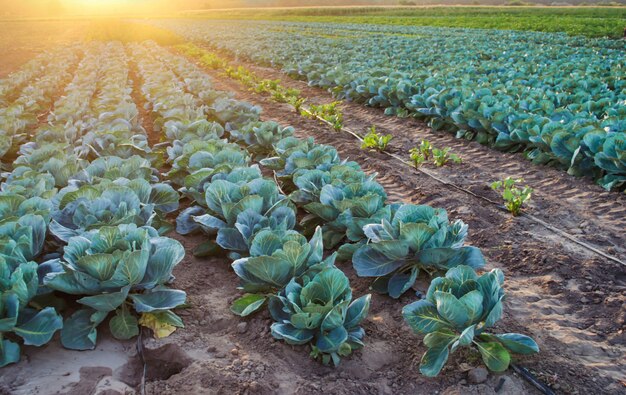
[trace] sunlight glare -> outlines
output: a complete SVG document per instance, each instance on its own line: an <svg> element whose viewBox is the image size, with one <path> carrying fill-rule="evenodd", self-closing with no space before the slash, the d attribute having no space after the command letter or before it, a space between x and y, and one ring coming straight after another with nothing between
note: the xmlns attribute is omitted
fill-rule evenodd
<svg viewBox="0 0 626 395"><path fill-rule="evenodd" d="M102 14L136 13L162 11L169 2L161 0L64 0L65 7L74 13L94 14Z"/></svg>

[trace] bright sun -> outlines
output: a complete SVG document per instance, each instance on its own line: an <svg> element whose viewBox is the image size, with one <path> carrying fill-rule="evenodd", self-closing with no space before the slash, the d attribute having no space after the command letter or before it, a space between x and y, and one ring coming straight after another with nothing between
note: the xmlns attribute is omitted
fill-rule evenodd
<svg viewBox="0 0 626 395"><path fill-rule="evenodd" d="M134 12L147 11L151 9L158 8L159 4L163 5L163 1L155 0L149 1L151 0L65 0L66 5L71 9L80 12L95 14L122 13L127 12Z"/></svg>

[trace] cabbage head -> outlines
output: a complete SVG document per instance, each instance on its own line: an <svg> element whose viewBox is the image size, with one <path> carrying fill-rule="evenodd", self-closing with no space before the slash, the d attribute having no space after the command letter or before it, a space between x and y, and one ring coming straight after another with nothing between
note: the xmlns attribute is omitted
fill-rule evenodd
<svg viewBox="0 0 626 395"><path fill-rule="evenodd" d="M446 362L450 353L462 346L470 346L478 349L486 366L493 371L502 372L508 368L510 361L510 352L522 354L530 354L538 352L539 348L532 338L518 333L494 334L485 333L502 317L504 294L503 286L504 275L498 268L482 275L478 276L472 267L461 265L449 270L444 277L435 278L431 283L425 298L405 306L402 311L404 318L415 333L426 335L423 342L428 350L421 359L420 371L427 376L437 376Z"/></svg>
<svg viewBox="0 0 626 395"><path fill-rule="evenodd" d="M310 214L301 221L306 230L313 226L322 225L324 232L324 241L326 248L333 248L346 237L349 231L350 241L358 241L364 237L361 228L366 223L371 222L371 218L384 209L387 196L383 187L374 180L346 184L340 181L325 185L320 189L319 202L312 202L304 205L304 209Z"/></svg>
<svg viewBox="0 0 626 395"><path fill-rule="evenodd" d="M27 198L34 197L40 197L44 199L51 199L57 192L55 185L55 179L50 173L41 173L25 166L21 166L14 169L8 176L5 182L0 185L0 191L4 193L21 195Z"/></svg>
<svg viewBox="0 0 626 395"><path fill-rule="evenodd" d="M390 221L383 219L381 223L365 225L363 229L369 241L357 249L352 258L353 265L358 275L365 277L377 277L374 286L376 290L397 298L412 287L419 273L423 271L430 275L460 265L466 265L476 268L484 266L484 258L479 248L463 245L467 232L467 226L460 220L450 224L445 210L432 208L431 206L406 204L399 207Z"/></svg>
<svg viewBox="0 0 626 395"><path fill-rule="evenodd" d="M293 135L294 131L293 127L283 127L276 122L272 121L266 122L255 122L242 126L241 128L230 131L231 140L237 143L245 146L247 150L258 158L266 157L274 152L274 145L284 138Z"/></svg>
<svg viewBox="0 0 626 395"><path fill-rule="evenodd" d="M95 348L97 333L96 327L112 312L116 311L109 324L112 334L118 339L129 339L138 333L138 323L150 327L157 336L170 334L183 323L171 310L185 302L186 296L184 292L167 288L166 284L173 280L172 269L184 258L184 249L178 241L160 236L154 228L126 224L113 227L106 226L69 239L62 258L43 263L47 272L43 282L48 288L68 294L80 296L77 302L84 306L67 320L61 333L62 344L67 348L81 350Z"/></svg>
<svg viewBox="0 0 626 395"><path fill-rule="evenodd" d="M178 195L172 187L166 184L153 184L143 179L130 180L122 178L112 181L104 179L98 184L92 185L87 184L77 188L73 186L62 189L53 200L55 207L52 215L53 219L50 225L51 233L59 239L66 242L72 237L99 227L133 223L139 226L158 224L163 224L165 215L178 209Z"/></svg>
<svg viewBox="0 0 626 395"><path fill-rule="evenodd" d="M6 263L12 268L14 268L21 263L26 263L33 260L40 255L43 250L47 229L47 224L46 220L43 216L35 214L26 214L13 221L4 222L0 224L0 256L3 256Z"/></svg>
<svg viewBox="0 0 626 395"><path fill-rule="evenodd" d="M319 227L309 242L298 231L281 229L277 230L265 229L255 235L250 248L250 257L241 258L233 262L232 266L235 272L240 279L240 288L249 293L234 302L231 309L236 315L245 316L258 310L271 295L282 290L293 279L299 279L304 276L311 277L322 269L334 265L335 254L323 260L323 252L322 231Z"/></svg>
<svg viewBox="0 0 626 395"><path fill-rule="evenodd" d="M238 182L232 182L225 179L218 179L210 183L206 191L205 202L208 210L198 207L192 207L183 211L177 220L177 231L182 234L187 234L200 229L209 234L217 233L216 243L224 249L240 253L247 253L249 249L249 242L254 233L264 227L274 228L279 227L291 229L295 224L295 214L289 206L290 202L280 191L273 180L258 178L246 182L245 173L241 173L243 179Z"/></svg>
<svg viewBox="0 0 626 395"><path fill-rule="evenodd" d="M359 325L368 314L371 295L365 295L353 301L349 280L341 270L333 266L323 269L311 278L305 276L298 280L294 279L277 295L270 299L269 309L274 322L271 327L271 332L274 337L293 345L311 344L311 357L320 358L325 365L332 362L335 366L339 365L342 356L347 356L364 345L362 340L366 332Z"/></svg>
<svg viewBox="0 0 626 395"><path fill-rule="evenodd" d="M12 221L16 221L23 216L30 214L40 215L45 219L46 223L49 221L50 213L53 207L51 201L38 197L27 198L19 194L5 193L0 193L0 224L6 223Z"/></svg>
<svg viewBox="0 0 626 395"><path fill-rule="evenodd" d="M131 180L139 178L151 182L159 181L155 174L156 170L152 168L151 162L143 157L136 155L126 159L114 156L108 156L96 159L90 163L87 167L72 177L70 184L78 186L85 184L95 184L103 180L115 180L119 178L125 178Z"/></svg>
<svg viewBox="0 0 626 395"><path fill-rule="evenodd" d="M49 342L56 331L63 327L62 319L52 306L39 310L28 305L37 292L39 283L37 272L37 264L33 262L28 262L11 265L0 254L0 367L19 362L20 356L20 346L13 341L5 338L6 333L10 333L23 339L25 345L41 346Z"/></svg>

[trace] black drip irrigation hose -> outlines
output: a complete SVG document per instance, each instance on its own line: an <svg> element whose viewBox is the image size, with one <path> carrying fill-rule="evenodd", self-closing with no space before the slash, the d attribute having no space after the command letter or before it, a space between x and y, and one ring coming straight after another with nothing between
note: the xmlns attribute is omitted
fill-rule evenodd
<svg viewBox="0 0 626 395"><path fill-rule="evenodd" d="M527 218L536 223L541 225L559 236L563 237L576 244L609 260L617 263L626 266L625 262L614 256L608 254L584 242L579 240L570 234L544 221L529 213L523 212L519 215ZM414 167L411 163L397 155L382 150L382 153L412 168L442 184L447 186L453 188L494 205L502 211L506 211L504 206L493 200L475 193L467 189L443 179L437 176L428 170ZM330 122L313 113L306 108L302 108L302 111L306 112L320 121L326 124L334 127ZM351 135L360 141L363 141L363 138L355 132L343 126L341 130Z"/></svg>
<svg viewBox="0 0 626 395"><path fill-rule="evenodd" d="M540 391L545 395L555 395L554 391L546 385L541 382L529 371L525 368L515 364L510 364L511 368L522 377Z"/></svg>

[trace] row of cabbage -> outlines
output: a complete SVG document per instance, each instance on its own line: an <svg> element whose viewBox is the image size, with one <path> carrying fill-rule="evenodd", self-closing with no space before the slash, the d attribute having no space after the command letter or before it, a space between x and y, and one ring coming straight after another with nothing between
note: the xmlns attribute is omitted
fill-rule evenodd
<svg viewBox="0 0 626 395"><path fill-rule="evenodd" d="M60 50L44 52L28 62L18 70L12 73L0 81L0 107L5 107L19 96L24 87L30 84L37 78L48 72L48 67L55 67L54 64L58 62L57 56L60 56L67 51L67 47Z"/></svg>
<svg viewBox="0 0 626 395"><path fill-rule="evenodd" d="M498 269L479 277L474 271L485 264L480 249L464 245L468 227L460 221L450 223L445 211L427 206L386 204L387 195L374 176L367 176L355 162L342 161L334 148L293 137L293 128L284 128L273 122L260 122L257 108L225 97L223 93L211 91L209 79L190 63L153 45L148 51L144 45L133 48L144 80L143 92L156 116L164 124L166 135L178 138L167 150L171 169L167 175L194 204L182 211L177 220L177 231L182 235L203 231L210 239L194 251L197 256L227 252L244 294L230 307L237 315L246 316L267 305L274 322L271 328L272 335L291 344L311 344L311 356L337 365L342 357L363 346L364 330L359 326L369 309L370 295L353 300L348 278L335 266L335 261L352 259L358 275L375 278L374 289L396 298L411 289L420 273L431 275L449 270L446 276L434 280L426 298L404 308L404 316L416 332L428 334L432 346L424 358L422 372L435 376L445 363L449 351L474 342L491 368L501 371L508 366L508 351L530 353L538 351L531 338L519 334L491 335L485 333L502 315L503 275ZM179 117L185 112L206 114L207 120ZM183 89L191 96L186 102L172 100ZM336 251L324 259L324 249ZM203 103L201 110L188 103ZM204 124L201 132L195 127L200 121Z"/></svg>
<svg viewBox="0 0 626 395"><path fill-rule="evenodd" d="M182 193L198 204L183 211L176 222L179 233L187 234L204 228L210 239L195 250L198 256L214 253L219 249L229 250L231 258L242 258L232 264L238 274L241 267L252 268L251 274L268 269L268 276L259 279L257 290L263 290L274 300L272 335L291 344L305 344L311 342L314 353L327 363L362 346L363 329L359 325L369 309L369 294L353 301L349 281L343 272L334 266L334 255L325 259L320 228L308 239L296 230L296 209L272 177L264 177L258 165L251 163L253 144L229 142L226 136L234 139L240 133L247 133L251 138L264 135L269 147L282 136L292 134L292 128L281 128L278 124L259 122L259 108L232 99L224 93L215 91L209 95L210 80L189 62L153 45L149 47L137 45L132 48L143 81L142 90L151 108L166 130L165 136L177 136L173 142L166 141L168 161L172 165L167 177L181 188ZM316 310L318 322L310 322L304 332L293 325L302 309ZM301 290L303 298L292 307L283 294L294 288ZM181 114L205 114L198 117L181 117ZM248 297L244 297L237 305L247 302ZM184 81L178 78L178 72L185 76ZM264 267L258 262L268 262Z"/></svg>
<svg viewBox="0 0 626 395"><path fill-rule="evenodd" d="M59 329L62 344L67 348L81 350L96 348L98 326L109 316L109 329L116 338L127 339L139 333L139 323L160 332L183 325L171 309L185 302L186 293L166 287L172 279L172 269L184 257L184 249L176 240L160 236L155 227L167 213L177 210L179 197L172 187L157 181L157 174L148 158L152 154L146 136L138 121L138 111L131 97L128 62L123 45L119 43L91 43L69 50L78 64L73 78L54 105L47 122L34 130L32 140L21 146L11 172L4 174L0 192L0 367L20 360L20 347L14 340L21 338L26 346L46 344ZM75 312L64 320L59 313L65 307ZM44 78L55 79L54 70L49 69Z"/></svg>
<svg viewBox="0 0 626 395"><path fill-rule="evenodd" d="M23 69L12 74L0 81L0 162L9 162L16 157L18 147L29 139L29 133L39 122L39 118L51 105L56 93L61 90L72 77L71 70L77 64L80 48L74 47L45 53L25 65Z"/></svg>
<svg viewBox="0 0 626 395"><path fill-rule="evenodd" d="M626 44L622 41L585 38L546 33L443 28L246 21L186 21L154 21L192 39L215 46L252 61L280 67L291 76L308 80L310 85L326 88L339 98L385 108L386 113L428 119L433 129L453 132L459 137L474 139L502 150L525 150L530 159L562 168L574 175L590 175L607 189L621 187L626 181Z"/></svg>

